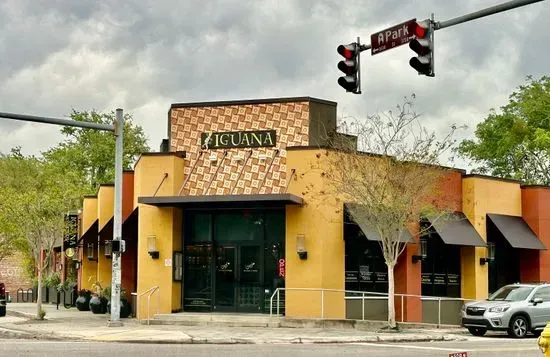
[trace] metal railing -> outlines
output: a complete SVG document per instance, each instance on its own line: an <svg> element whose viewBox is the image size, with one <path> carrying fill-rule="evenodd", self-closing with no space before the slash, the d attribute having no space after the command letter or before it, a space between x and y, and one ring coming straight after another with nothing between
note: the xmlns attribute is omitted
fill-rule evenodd
<svg viewBox="0 0 550 357"><path fill-rule="evenodd" d="M141 325L142 318L141 320L140 306L139 302L140 304L141 297L145 295L146 294L148 294L147 299L147 325L151 324L150 323L150 304L152 295L156 292L158 292L157 297L157 314L159 313L160 303L160 287L158 286L153 286L147 290L137 296L137 305L136 310L138 314L138 321Z"/></svg>
<svg viewBox="0 0 550 357"><path fill-rule="evenodd" d="M387 300L388 296L388 293L373 292L367 291L359 291L336 289L310 288L277 288L270 297L270 317L273 317L273 305L275 297L276 299L276 316L280 316L280 291L301 291L320 292L320 318L325 318L325 296L327 292L338 293L344 294L343 299L361 299L361 320L365 321L365 300L383 299ZM437 322L438 328L441 324L441 301L461 301L464 303L468 301L474 301L474 299L457 298L449 297L430 296L411 294L395 293L393 298L400 298L400 321L404 323L405 309L404 311L405 302L405 298L417 298L426 301L438 301L438 315ZM348 296L353 294L357 296Z"/></svg>

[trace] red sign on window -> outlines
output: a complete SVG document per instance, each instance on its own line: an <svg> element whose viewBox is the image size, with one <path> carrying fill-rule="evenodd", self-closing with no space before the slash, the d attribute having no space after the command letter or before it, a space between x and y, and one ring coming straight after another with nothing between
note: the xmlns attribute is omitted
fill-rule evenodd
<svg viewBox="0 0 550 357"><path fill-rule="evenodd" d="M279 273L279 277L284 277L285 275L285 259L279 259L279 263L278 261L279 266L278 269Z"/></svg>

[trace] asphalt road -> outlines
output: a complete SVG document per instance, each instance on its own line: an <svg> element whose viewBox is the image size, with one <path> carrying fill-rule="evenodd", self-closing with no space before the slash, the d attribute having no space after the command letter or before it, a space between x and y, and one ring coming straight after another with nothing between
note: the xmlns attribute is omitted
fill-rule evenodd
<svg viewBox="0 0 550 357"><path fill-rule="evenodd" d="M6 339L0 340L0 355L11 356L77 356L81 357L92 356L135 357L150 356L169 357L173 356L200 357L220 356L227 357L273 357L277 356L292 357L323 357L344 356L357 357L374 356L378 357L397 356L403 357L414 356L431 356L448 357L451 352L468 352L468 357L492 356L507 357L517 356L526 357L543 357L536 344L536 339L532 338L518 341L505 338L482 338L471 341L403 344L377 344L301 345L207 345L133 344L85 342L62 342Z"/></svg>

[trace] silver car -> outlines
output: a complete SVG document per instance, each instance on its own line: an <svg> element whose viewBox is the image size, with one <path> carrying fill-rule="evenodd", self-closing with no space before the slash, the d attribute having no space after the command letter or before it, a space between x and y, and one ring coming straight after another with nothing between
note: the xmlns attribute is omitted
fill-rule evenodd
<svg viewBox="0 0 550 357"><path fill-rule="evenodd" d="M493 294L486 300L466 303L462 308L461 315L461 323L473 336L483 336L487 330L498 330L507 331L510 336L518 338L525 337L529 331L538 337L550 319L550 284L510 284L502 287Z"/></svg>

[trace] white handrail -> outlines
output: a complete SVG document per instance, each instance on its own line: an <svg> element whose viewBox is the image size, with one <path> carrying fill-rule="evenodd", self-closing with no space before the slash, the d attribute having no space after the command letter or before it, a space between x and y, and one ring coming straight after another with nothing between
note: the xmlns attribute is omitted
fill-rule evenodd
<svg viewBox="0 0 550 357"><path fill-rule="evenodd" d="M160 287L158 286L153 286L147 290L142 293L138 295L136 303L137 303L138 318L138 322L141 323L141 315L139 307L140 306L139 302L141 297L146 294L149 293L147 297L147 325L149 325L150 321L150 305L151 297L155 292L159 292L157 296L158 296L157 309L157 314L159 313L160 301Z"/></svg>
<svg viewBox="0 0 550 357"><path fill-rule="evenodd" d="M321 318L325 318L325 292L347 293L361 295L356 297L346 297L344 298L358 299L362 300L361 308L362 310L362 320L365 320L365 300L374 299L387 299L388 293L373 292L365 291L358 291L338 289L310 288L276 288L270 298L270 318L273 317L273 305L275 297L277 298L276 307L276 313L279 317L280 297L280 291L304 291L321 292L321 310L320 312ZM420 298L424 300L432 300L438 302L438 313L437 324L439 328L441 325L441 301L460 301L464 302L471 301L475 299L449 297L429 296L412 294L394 293L394 297L401 297L401 322L404 322L404 298L407 297ZM371 296L365 296L367 295L373 295Z"/></svg>

